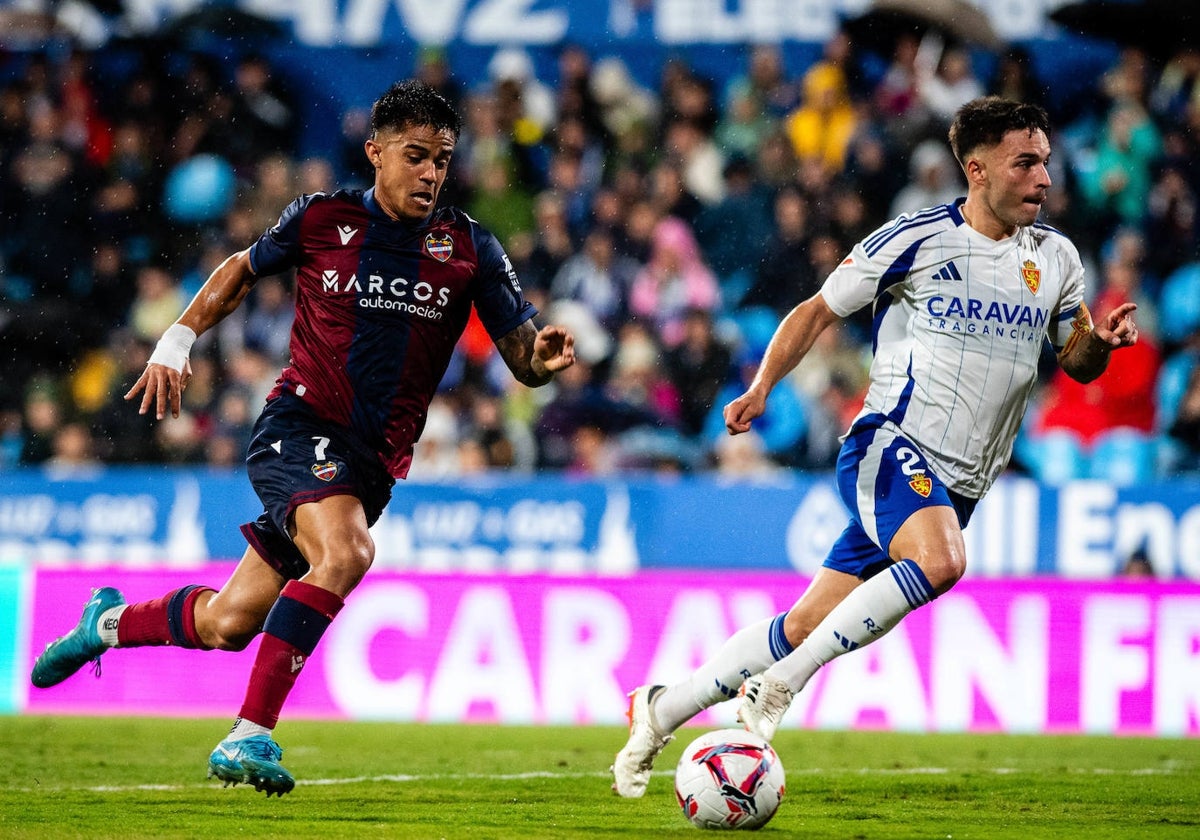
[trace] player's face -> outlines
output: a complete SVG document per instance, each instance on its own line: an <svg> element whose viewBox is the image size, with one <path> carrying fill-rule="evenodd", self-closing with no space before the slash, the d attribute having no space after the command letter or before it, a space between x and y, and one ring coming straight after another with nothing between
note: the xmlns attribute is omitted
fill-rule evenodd
<svg viewBox="0 0 1200 840"><path fill-rule="evenodd" d="M394 218L407 221L422 221L432 212L447 174L449 164L455 145L454 135L447 131L439 131L428 125L406 126L401 131L381 131L365 142L365 151L376 171L375 184L375 197L384 211Z"/></svg>
<svg viewBox="0 0 1200 840"><path fill-rule="evenodd" d="M982 182L984 204L1006 234L1011 234L1016 228L1033 224L1036 220L1051 183L1047 167L1050 155L1049 140L1040 129L1031 134L1025 129L1009 131L997 146L980 151L978 156L983 163L985 177Z"/></svg>

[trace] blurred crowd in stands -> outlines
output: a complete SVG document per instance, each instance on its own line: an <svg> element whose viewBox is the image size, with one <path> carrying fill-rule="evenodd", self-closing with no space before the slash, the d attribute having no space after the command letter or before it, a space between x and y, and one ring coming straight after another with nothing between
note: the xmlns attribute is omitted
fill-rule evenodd
<svg viewBox="0 0 1200 840"><path fill-rule="evenodd" d="M599 476L629 469L763 477L787 468L830 469L840 436L861 405L871 351L868 311L827 332L793 375L777 387L754 432L733 438L724 433L721 408L747 384L780 317L815 291L856 241L898 213L952 200L966 190L944 135L958 105L987 92L1045 104L1051 80L1037 78L1026 55L1014 48L983 78L966 49L901 38L883 73L866 74L849 37L839 33L811 66L790 73L773 45L748 46L729 80L717 85L676 57L665 61L655 85L639 84L620 60L565 45L550 79L521 50L498 49L481 84L462 85L444 52L422 50L410 72L434 84L463 111L466 122L442 200L462 207L501 238L542 321L568 325L577 337L579 363L537 392L512 383L480 324L472 322L431 411L411 478L436 479L496 468ZM238 312L196 344L182 418L156 424L122 399L160 336L223 257L252 243L298 193L370 185L362 149L368 114L351 109L322 156L301 158L295 142L307 113L302 99L260 55L221 64L196 53L178 71L145 57L127 73L100 79L88 51L1 56L9 77L0 95L0 465L175 464L239 465L259 406L288 356L292 278L264 277ZM1106 376L1083 386L1058 373L1051 353L1012 467L1052 482L1091 475L1128 483L1200 468L1200 219L1200 53L1189 50L1156 59L1130 48L1097 80L1090 98L1053 111L1053 188L1043 216L1080 246L1094 313L1134 299L1141 337L1136 349L1114 355Z"/></svg>

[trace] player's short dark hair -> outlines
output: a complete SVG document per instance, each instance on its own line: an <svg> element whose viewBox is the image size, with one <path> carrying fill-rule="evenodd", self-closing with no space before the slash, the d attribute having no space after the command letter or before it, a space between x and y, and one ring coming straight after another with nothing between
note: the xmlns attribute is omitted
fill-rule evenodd
<svg viewBox="0 0 1200 840"><path fill-rule="evenodd" d="M462 118L446 99L428 84L414 80L406 80L394 84L374 102L371 112L371 124L372 138L382 129L399 130L412 126L430 126L437 131L448 131L457 139L462 127Z"/></svg>
<svg viewBox="0 0 1200 840"><path fill-rule="evenodd" d="M970 153L981 146L994 146L999 144L1007 133L1014 130L1025 130L1032 134L1039 129L1048 136L1050 132L1050 122L1047 112L1038 105L1023 103L995 96L987 96L972 100L959 109L949 129L949 142L956 158L963 166Z"/></svg>

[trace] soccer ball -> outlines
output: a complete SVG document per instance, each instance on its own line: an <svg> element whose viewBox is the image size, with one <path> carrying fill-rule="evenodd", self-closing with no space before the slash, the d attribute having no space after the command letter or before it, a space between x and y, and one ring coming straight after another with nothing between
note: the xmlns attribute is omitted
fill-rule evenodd
<svg viewBox="0 0 1200 840"><path fill-rule="evenodd" d="M676 768L675 781L676 797L685 816L697 827L713 829L756 829L766 824L774 815L785 793L785 772L778 756L769 743L755 735L741 729L723 729L706 733L693 741L685 748Z"/></svg>

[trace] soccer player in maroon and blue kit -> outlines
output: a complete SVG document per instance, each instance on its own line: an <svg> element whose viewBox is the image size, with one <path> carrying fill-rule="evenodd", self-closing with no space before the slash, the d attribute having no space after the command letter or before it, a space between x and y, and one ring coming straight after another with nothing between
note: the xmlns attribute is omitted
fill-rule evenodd
<svg viewBox="0 0 1200 840"><path fill-rule="evenodd" d="M254 245L229 257L216 269L176 323L165 332L141 377L125 396L162 419L179 413L181 396L190 376L189 353L195 339L237 308L259 276L296 269L296 309L288 366L283 370L254 429L247 459L248 475L265 508L261 517L241 527L250 547L221 590L191 585L150 601L128 604L111 586L95 590L77 627L49 645L34 665L31 681L42 689L59 683L111 647L169 645L206 650L241 650L263 633L241 710L231 731L210 755L208 776L281 796L295 786L272 734L284 702L303 664L373 561L374 547L369 530L387 504L395 479L405 477L433 395L474 307L516 380L537 387L574 362L574 338L559 326L534 327L535 308L523 299L514 270L497 239L457 208L434 208L461 128L461 118L435 90L416 81L395 84L374 103L365 154L376 170L373 188L301 196Z"/></svg>

